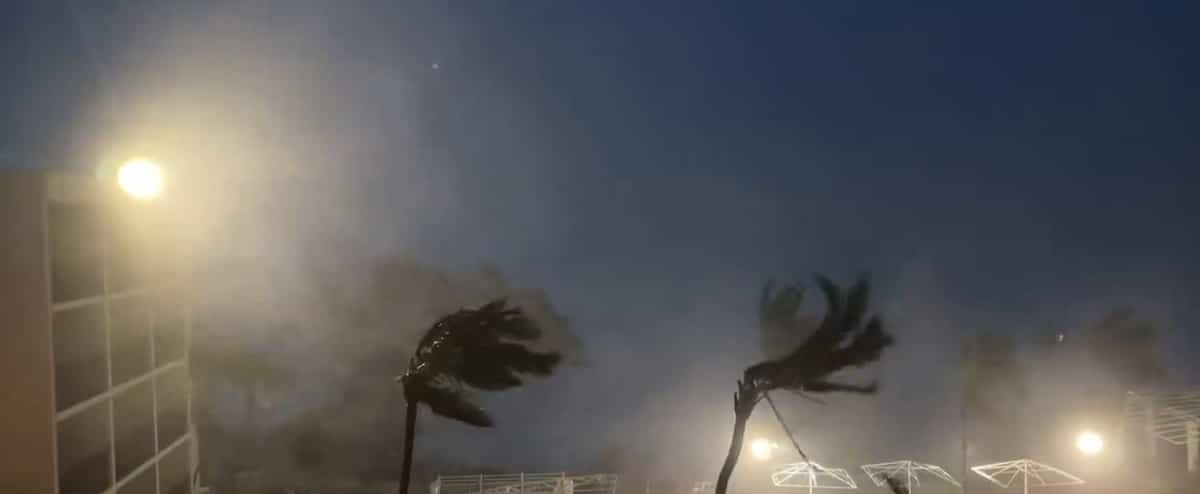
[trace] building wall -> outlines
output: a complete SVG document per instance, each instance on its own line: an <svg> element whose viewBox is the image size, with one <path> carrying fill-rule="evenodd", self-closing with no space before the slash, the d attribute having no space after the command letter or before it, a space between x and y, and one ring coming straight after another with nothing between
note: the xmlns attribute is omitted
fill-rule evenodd
<svg viewBox="0 0 1200 494"><path fill-rule="evenodd" d="M41 175L32 173L10 173L0 176L0 318L0 395L5 403L0 408L0 492L16 494L37 494L54 492L53 435L51 415L53 408L50 344L49 336L48 271L43 213L44 198Z"/></svg>
<svg viewBox="0 0 1200 494"><path fill-rule="evenodd" d="M0 448L5 448L0 467L0 492L83 494L184 494L191 489L190 378L187 365L188 305L174 260L155 250L162 224L154 222L152 206L132 204L87 176L0 174L0 265L4 270L0 283L4 321L2 356L4 386L9 404L0 414Z"/></svg>

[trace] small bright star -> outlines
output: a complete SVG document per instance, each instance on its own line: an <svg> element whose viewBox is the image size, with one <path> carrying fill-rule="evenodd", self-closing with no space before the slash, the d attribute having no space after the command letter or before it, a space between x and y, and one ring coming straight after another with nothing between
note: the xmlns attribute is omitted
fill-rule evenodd
<svg viewBox="0 0 1200 494"><path fill-rule="evenodd" d="M434 63L431 65L432 69L437 70L440 68L440 64L438 63Z"/></svg>

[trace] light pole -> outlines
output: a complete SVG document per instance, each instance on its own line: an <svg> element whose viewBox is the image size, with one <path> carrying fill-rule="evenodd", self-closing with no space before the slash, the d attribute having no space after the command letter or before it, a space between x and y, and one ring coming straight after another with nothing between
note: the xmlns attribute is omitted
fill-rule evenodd
<svg viewBox="0 0 1200 494"><path fill-rule="evenodd" d="M968 412L967 408L968 382L968 374L970 370L970 360L974 340L967 340L962 343L960 354L963 378L960 393L960 435L961 474L962 482L961 490L963 494L968 494L970 479L968 473Z"/></svg>

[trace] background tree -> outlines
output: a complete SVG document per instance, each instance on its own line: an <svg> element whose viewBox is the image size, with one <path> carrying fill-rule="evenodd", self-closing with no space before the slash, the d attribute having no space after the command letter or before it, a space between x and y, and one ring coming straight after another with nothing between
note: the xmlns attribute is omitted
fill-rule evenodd
<svg viewBox="0 0 1200 494"><path fill-rule="evenodd" d="M321 469L325 467L332 441L322 422L319 417L313 417L312 419L304 422L290 439L288 446L288 451L292 457L292 461L296 468L308 477L306 484L312 485L312 479L318 475Z"/></svg>
<svg viewBox="0 0 1200 494"><path fill-rule="evenodd" d="M1019 403L1026 399L1028 392L1025 373L1017 358L1015 341L1007 333L985 332L977 336L968 344L966 361L964 399L967 412L972 417L984 419L995 419L1006 418L1016 410L1020 409Z"/></svg>
<svg viewBox="0 0 1200 494"><path fill-rule="evenodd" d="M288 386L294 378L292 370L271 360L264 354L248 350L244 347L203 342L193 344L189 352L191 377L193 385L192 413L199 439L198 460L202 466L199 470L211 478L204 479L219 488L232 481L228 471L220 471L211 464L213 442L224 441L235 448L232 459L242 467L259 464L262 458L258 458L260 437L258 413L265 403L263 393ZM228 430L216 420L216 413L222 394L222 386L237 389L244 407L240 432Z"/></svg>
<svg viewBox="0 0 1200 494"><path fill-rule="evenodd" d="M967 342L964 375L963 406L965 435L975 444L988 444L992 450L987 454L997 454L1019 442L1019 428L1029 395L1025 371L1017 357L1016 345L1012 337L1006 333L996 332L982 332Z"/></svg>
<svg viewBox="0 0 1200 494"><path fill-rule="evenodd" d="M519 307L543 331L537 346L561 352L565 363L579 355L579 341L544 290L515 285L494 268L458 271L439 268L399 254L370 257L347 255L342 250L314 250L296 257L293 265L263 264L256 259L208 268L206 277L197 279L192 344L194 391L193 406L204 481L219 489L232 481L234 470L242 468L249 438L242 430L253 424L261 449L286 453L293 431L290 427L312 410L327 414L323 424L331 444L319 474L330 479L395 480L400 474L404 421L402 390L393 380L407 369L407 360L396 355L411 355L427 328L439 318L462 307L475 307L500 297ZM264 475L292 474L282 463L291 463L292 455L261 456Z"/></svg>
<svg viewBox="0 0 1200 494"><path fill-rule="evenodd" d="M1167 374L1160 359L1158 335L1159 326L1128 308L1117 308L1108 311L1092 323L1074 331L1059 331L1062 336L1047 359L1032 367L1039 373L1034 381L1034 396L1057 416L1058 424L1051 424L1054 428L1073 431L1083 426L1102 429L1117 428L1127 391L1154 394L1170 384ZM1058 438L1064 442L1071 438Z"/></svg>
<svg viewBox="0 0 1200 494"><path fill-rule="evenodd" d="M248 434L255 435L257 421L256 417L258 410L266 404L264 394L267 390L276 389L291 384L293 376L292 372L283 366L273 363L265 353L236 348L197 347L193 349L193 364L198 371L201 379L221 381L240 390L244 406L244 425Z"/></svg>
<svg viewBox="0 0 1200 494"><path fill-rule="evenodd" d="M885 332L879 317L867 317L869 286L865 280L860 280L846 292L825 277L818 275L816 281L828 304L825 316L815 330L799 313L805 289L796 283L776 292L770 282L764 286L759 306L760 329L765 334L807 333L804 341L781 357L770 359L747 368L738 382L734 400L735 422L730 447L717 479L716 494L724 494L743 447L746 424L759 401L765 398L770 401L769 392L776 389L817 393L837 391L869 394L876 390L875 382L864 386L831 381L833 375L844 369L862 366L879 359L883 349L893 344L893 338Z"/></svg>
<svg viewBox="0 0 1200 494"><path fill-rule="evenodd" d="M1135 391L1152 390L1164 384L1166 374L1160 362L1158 343L1159 327L1152 322L1139 318L1132 308L1119 308L1111 311L1083 333L1083 341L1088 357L1094 365L1113 379L1121 391Z"/></svg>
<svg viewBox="0 0 1200 494"><path fill-rule="evenodd" d="M424 264L403 256L388 256L349 266L331 264L322 256L307 267L315 284L306 305L319 308L320 325L330 327L332 337L322 342L326 351L339 352L337 360L349 362L370 358L377 361L370 377L377 382L384 370L388 381L405 371L404 363L393 358L397 353L410 354L426 329L438 318L464 307L478 306L501 298L516 306L542 330L539 345L559 351L568 362L575 358L580 348L579 338L569 329L569 320L558 311L545 291L540 289L514 286L496 268L488 266L470 272L453 272ZM345 338L347 331L354 333L354 338Z"/></svg>
<svg viewBox="0 0 1200 494"><path fill-rule="evenodd" d="M466 388L494 391L517 387L523 383L518 374L550 375L562 358L558 353L533 351L525 345L541 338L541 329L517 307L508 308L503 300L496 300L475 310L462 309L438 320L421 339L405 373L396 379L402 384L406 403L403 462L399 490L400 494L407 494L411 473L418 404L426 403L434 414L479 427L491 427L494 423L488 414L472 402L466 394Z"/></svg>

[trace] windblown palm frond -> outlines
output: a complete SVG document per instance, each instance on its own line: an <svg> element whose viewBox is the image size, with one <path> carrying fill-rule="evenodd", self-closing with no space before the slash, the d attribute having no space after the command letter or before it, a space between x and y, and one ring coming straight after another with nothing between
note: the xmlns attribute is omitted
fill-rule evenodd
<svg viewBox="0 0 1200 494"><path fill-rule="evenodd" d="M471 402L460 387L434 384L419 380L414 380L405 384L405 396L416 397L416 401L426 403L435 414L479 427L490 427L494 425L492 418L482 409Z"/></svg>
<svg viewBox="0 0 1200 494"><path fill-rule="evenodd" d="M509 389L523 384L521 375L547 376L552 373L562 358L556 352L539 352L530 349L525 345L540 339L542 331L519 307L508 307L502 298L475 309L461 309L438 320L421 339L405 373L396 380L402 383L407 404L406 414L404 460L399 493L407 493L411 470L413 445L418 403L425 403L437 415L479 427L491 427L494 421L483 409L471 402L466 388L490 391Z"/></svg>
<svg viewBox="0 0 1200 494"><path fill-rule="evenodd" d="M548 376L560 361L559 353L537 352L526 347L524 343L537 340L542 334L538 326L517 307L507 307L504 300L496 300L477 309L463 309L444 317L435 323L421 340L406 373L398 379L404 384L406 398L426 403L434 413L476 426L489 427L493 422L482 409L470 403L465 392L466 387L489 391L501 390L519 386L523 383L520 374Z"/></svg>
<svg viewBox="0 0 1200 494"><path fill-rule="evenodd" d="M764 391L780 388L796 391L820 392L839 391L870 393L876 389L874 383L866 385L842 384L826 380L833 374L848 367L859 367L879 359L884 348L894 343L892 337L884 331L879 317L867 317L869 286L865 280L860 280L845 292L827 278L817 275L816 282L827 302L828 312L814 331L797 312L803 301L804 289L797 284L788 286L776 292L770 283L765 286L760 303L760 326L764 332L812 332L798 347L778 359L771 359L748 368L745 373L745 381Z"/></svg>

